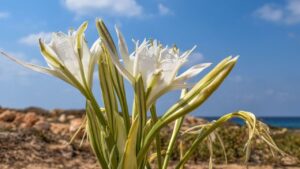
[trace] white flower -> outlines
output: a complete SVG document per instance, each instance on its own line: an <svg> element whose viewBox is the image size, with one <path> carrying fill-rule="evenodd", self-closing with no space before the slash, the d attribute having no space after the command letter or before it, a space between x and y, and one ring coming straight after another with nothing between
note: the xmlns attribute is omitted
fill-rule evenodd
<svg viewBox="0 0 300 169"><path fill-rule="evenodd" d="M24 62L13 57L3 52L1 54L23 66L38 72L49 74L57 77L63 80L77 88L83 89L87 89L91 88L93 75L94 67L97 61L97 57L99 56L99 52L101 52L100 44L100 40L96 41L90 51L84 38L84 32L87 27L87 22L84 22L77 31L70 31L68 35L61 32L52 34L52 38L49 44L47 44L40 39L39 41L41 52L45 59L49 67L44 67Z"/></svg>
<svg viewBox="0 0 300 169"><path fill-rule="evenodd" d="M127 46L125 41L120 31L116 28L117 33L119 42L119 48L121 56L123 61L123 66L119 60L116 56L111 56L113 61L120 73L133 83L137 75L141 74L142 78L144 82L147 95L147 106L151 106L155 101L159 97L170 90L186 88L190 86L187 82L187 80L196 75L209 66L210 66L210 63L198 64L190 68L183 73L177 76L179 70L187 61L189 56L196 47L181 54L179 49L175 48L161 47L163 46L156 41L158 40L148 41L144 40L139 46L139 42L135 42L136 48L134 52L129 55Z"/></svg>

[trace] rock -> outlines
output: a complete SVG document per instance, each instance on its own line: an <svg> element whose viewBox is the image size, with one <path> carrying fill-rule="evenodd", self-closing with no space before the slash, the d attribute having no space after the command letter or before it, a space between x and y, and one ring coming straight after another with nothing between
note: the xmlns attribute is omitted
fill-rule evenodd
<svg viewBox="0 0 300 169"><path fill-rule="evenodd" d="M299 162L297 158L295 157L290 156L286 156L282 158L281 161L281 165L288 166L294 166L298 164Z"/></svg>
<svg viewBox="0 0 300 169"><path fill-rule="evenodd" d="M65 114L61 114L58 119L58 121L62 123L66 122L66 118L67 119Z"/></svg>
<svg viewBox="0 0 300 169"><path fill-rule="evenodd" d="M36 123L35 124L33 127L40 131L45 131L50 129L50 125L49 122L42 120L41 120Z"/></svg>
<svg viewBox="0 0 300 169"><path fill-rule="evenodd" d="M69 131L72 132L72 133L77 131L80 127L82 123L82 120L80 118L76 118L76 119L71 120L70 124Z"/></svg>
<svg viewBox="0 0 300 169"><path fill-rule="evenodd" d="M0 114L0 121L9 122L15 121L14 120L16 116L16 112L14 111L7 110L5 111L4 112Z"/></svg>
<svg viewBox="0 0 300 169"><path fill-rule="evenodd" d="M68 115L67 118L69 120L71 120L75 118L75 116L73 115Z"/></svg>
<svg viewBox="0 0 300 169"><path fill-rule="evenodd" d="M7 130L15 130L17 128L15 124L14 123L6 122L0 122L0 131Z"/></svg>
<svg viewBox="0 0 300 169"><path fill-rule="evenodd" d="M49 149L52 153L52 151L56 152L60 152L62 156L68 159L72 158L73 154L73 150L72 146L67 143L65 144L52 144L48 146Z"/></svg>
<svg viewBox="0 0 300 169"><path fill-rule="evenodd" d="M64 135L68 133L69 131L69 125L67 124L55 123L51 123L50 127L50 131L54 133L55 134L59 134Z"/></svg>
<svg viewBox="0 0 300 169"><path fill-rule="evenodd" d="M24 128L28 128L33 126L39 119L37 115L35 115L37 114L33 112L30 112L26 113L23 119L23 124L21 124L21 127Z"/></svg>
<svg viewBox="0 0 300 169"><path fill-rule="evenodd" d="M14 123L19 126L23 121L25 115L22 113L17 113L15 118L13 122Z"/></svg>

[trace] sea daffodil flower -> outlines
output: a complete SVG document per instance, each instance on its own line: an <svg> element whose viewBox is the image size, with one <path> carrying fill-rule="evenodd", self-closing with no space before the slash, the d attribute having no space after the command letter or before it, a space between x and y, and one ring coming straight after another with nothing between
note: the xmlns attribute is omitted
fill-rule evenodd
<svg viewBox="0 0 300 169"><path fill-rule="evenodd" d="M97 61L97 57L101 51L100 44L100 40L96 41L90 51L86 42L84 38L84 32L87 27L87 22L84 22L78 29L77 31L69 31L68 35L61 32L53 33L51 41L47 44L39 38L39 43L41 52L49 67L44 67L24 62L3 52L0 53L5 56L11 60L23 66L33 70L39 72L52 75L61 79L75 87L81 90L82 93L85 89L90 89L92 85L92 79L93 75L94 67Z"/></svg>
<svg viewBox="0 0 300 169"><path fill-rule="evenodd" d="M179 49L175 47L171 48L166 47L162 47L162 45L155 40L144 40L139 46L139 41L135 42L135 51L129 55L127 46L123 36L120 31L116 28L120 53L123 61L123 66L120 61L116 56L112 56L112 60L121 74L131 82L133 82L136 77L141 74L147 94L147 107L154 103L156 99L170 90L187 88L191 85L187 83L188 79L195 76L199 73L206 68L212 64L208 63L204 63L195 65L190 68L178 76L177 75L180 68L188 61L188 57L192 52L195 48L195 47L185 52L180 53ZM110 55L113 55L112 51Z"/></svg>

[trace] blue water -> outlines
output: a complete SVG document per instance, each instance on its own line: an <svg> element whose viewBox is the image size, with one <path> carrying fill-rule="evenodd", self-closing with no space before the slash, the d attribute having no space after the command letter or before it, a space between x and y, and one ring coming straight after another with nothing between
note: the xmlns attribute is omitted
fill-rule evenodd
<svg viewBox="0 0 300 169"><path fill-rule="evenodd" d="M289 128L290 129L300 129L300 117L258 117L258 119L266 124L267 124L271 127ZM242 120L235 118L230 121L232 122L240 124L244 124ZM217 117L201 117L210 121L218 119Z"/></svg>

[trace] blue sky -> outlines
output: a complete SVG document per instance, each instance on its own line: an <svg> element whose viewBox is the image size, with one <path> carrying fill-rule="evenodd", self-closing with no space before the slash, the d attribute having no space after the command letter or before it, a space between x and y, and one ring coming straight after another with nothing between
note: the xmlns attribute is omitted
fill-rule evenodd
<svg viewBox="0 0 300 169"><path fill-rule="evenodd" d="M185 68L196 63L211 62L215 64L223 58L229 55L240 55L239 61L233 72L215 94L199 109L194 112L195 115L214 116L242 109L252 112L259 116L299 116L300 76L300 0L268 1L253 0L249 1L232 0L228 1L215 1L211 0L177 1L158 0L148 1L124 0L67 0L51 1L29 0L25 3L15 0L0 0L0 48L21 59L37 64L46 65L39 52L37 40L40 37L48 39L50 32L62 31L66 32L70 28L76 28L85 20L89 20L89 27L86 33L89 46L96 40L97 36L94 22L96 17L104 19L115 38L113 27L115 24L119 26L132 50L131 39L141 40L145 38L155 38L167 45L175 44L182 50L190 49L194 45L198 46ZM83 108L84 100L76 90L59 80L52 77L27 70L0 56L0 105L4 107L16 107L21 108L31 106L38 106L49 109L56 108ZM161 113L177 100L178 92L174 92L161 98L158 106ZM96 87L95 92L100 96L99 87ZM200 79L201 75L193 80ZM132 94L127 97L131 100ZM126 86L130 92L130 86Z"/></svg>

